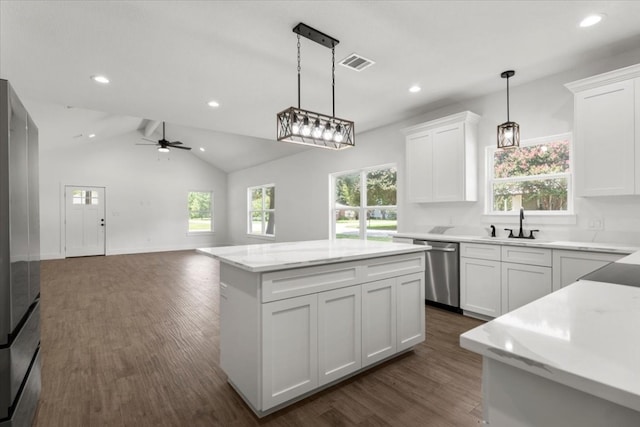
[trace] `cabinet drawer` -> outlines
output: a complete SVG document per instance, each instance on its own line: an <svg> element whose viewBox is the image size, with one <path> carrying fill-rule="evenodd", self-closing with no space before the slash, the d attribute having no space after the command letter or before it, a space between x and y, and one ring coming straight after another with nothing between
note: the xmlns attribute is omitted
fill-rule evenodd
<svg viewBox="0 0 640 427"><path fill-rule="evenodd" d="M364 269L363 281L369 282L409 274L423 272L425 269L425 252L414 253L377 258L369 261Z"/></svg>
<svg viewBox="0 0 640 427"><path fill-rule="evenodd" d="M363 267L354 262L346 262L337 264L278 271L266 273L262 274L262 302L267 302L325 291L357 284L359 277L362 273L358 273Z"/></svg>
<svg viewBox="0 0 640 427"><path fill-rule="evenodd" d="M516 246L502 246L502 261L523 264L551 267L552 265L552 253L551 249Z"/></svg>
<svg viewBox="0 0 640 427"><path fill-rule="evenodd" d="M460 256L463 257L481 259L500 261L501 259L501 250L499 245L486 244L464 243L460 243Z"/></svg>

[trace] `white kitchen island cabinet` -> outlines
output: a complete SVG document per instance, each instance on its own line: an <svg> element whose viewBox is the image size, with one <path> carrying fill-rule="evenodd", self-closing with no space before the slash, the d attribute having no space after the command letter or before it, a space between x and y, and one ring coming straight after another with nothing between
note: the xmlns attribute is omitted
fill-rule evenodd
<svg viewBox="0 0 640 427"><path fill-rule="evenodd" d="M408 350L425 339L424 275L426 247L408 244L349 240L319 241L198 249L220 261L220 364L230 383L258 416L266 415L365 369Z"/></svg>

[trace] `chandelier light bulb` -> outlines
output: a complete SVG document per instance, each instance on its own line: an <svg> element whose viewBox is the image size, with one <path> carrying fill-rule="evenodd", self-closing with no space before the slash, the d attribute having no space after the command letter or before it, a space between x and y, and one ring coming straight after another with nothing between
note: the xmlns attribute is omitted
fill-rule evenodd
<svg viewBox="0 0 640 427"><path fill-rule="evenodd" d="M330 123L328 122L327 121L323 134L323 139L326 141L331 141L333 137L333 131Z"/></svg>
<svg viewBox="0 0 640 427"><path fill-rule="evenodd" d="M301 133L303 136L307 136L307 137L311 135L311 127L309 123L309 119L306 115L303 120L303 124L301 129Z"/></svg>
<svg viewBox="0 0 640 427"><path fill-rule="evenodd" d="M297 134L301 133L300 132L300 123L297 117L297 115L294 115L293 119L292 128L292 133Z"/></svg>
<svg viewBox="0 0 640 427"><path fill-rule="evenodd" d="M337 125L335 131L333 138L334 141L338 143L341 143L343 140L344 136L342 132L342 128L341 125Z"/></svg>
<svg viewBox="0 0 640 427"><path fill-rule="evenodd" d="M317 139L321 138L321 137L323 133L323 128L321 127L320 120L318 119L316 119L314 123L314 125L312 133L313 138Z"/></svg>

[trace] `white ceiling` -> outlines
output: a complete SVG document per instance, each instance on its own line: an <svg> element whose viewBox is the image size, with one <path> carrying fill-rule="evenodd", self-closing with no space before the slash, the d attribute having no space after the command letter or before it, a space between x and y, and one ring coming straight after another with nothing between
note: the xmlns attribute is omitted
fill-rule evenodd
<svg viewBox="0 0 640 427"><path fill-rule="evenodd" d="M25 102L42 131L43 126L53 138L42 143L70 143L79 134L97 133L99 139L142 128L145 119L167 121L167 139L178 139L196 148L191 152L223 170L232 171L304 150L299 146L275 142L276 113L297 103L296 68L296 37L291 29L301 21L340 40L335 52L337 61L354 52L376 61L375 65L359 73L336 65L336 115L356 122L356 134L469 97L504 90L505 82L498 76L502 70L516 69L516 76L509 82L514 86L581 65L640 45L640 1L29 1L1 0L0 5L0 78L8 79ZM302 108L329 114L331 110L331 55L328 49L302 38ZM604 12L607 18L594 28L578 29L578 21L591 12ZM106 74L112 82L104 87L91 81L90 75ZM414 84L422 85L422 91L412 95L407 89ZM206 105L211 99L221 103L216 110Z"/></svg>

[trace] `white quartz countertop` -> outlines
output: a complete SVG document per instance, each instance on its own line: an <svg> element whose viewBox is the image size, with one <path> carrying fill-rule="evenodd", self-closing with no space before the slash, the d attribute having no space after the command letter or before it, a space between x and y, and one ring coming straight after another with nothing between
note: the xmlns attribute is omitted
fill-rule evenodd
<svg viewBox="0 0 640 427"><path fill-rule="evenodd" d="M568 286L460 335L460 346L485 356L530 372L640 412L640 287L629 286L583 280Z"/></svg>
<svg viewBox="0 0 640 427"><path fill-rule="evenodd" d="M429 250L430 246L420 246L411 244L348 239L339 239L337 240L326 240L261 244L203 248L197 249L198 252L209 255L221 261L252 272L263 272L363 259L424 251Z"/></svg>
<svg viewBox="0 0 640 427"><path fill-rule="evenodd" d="M584 251L629 254L640 250L640 247L631 246L627 244L623 244L599 242L550 241L534 239L519 239L500 237L493 238L486 236L450 235L444 234L422 233L403 232L395 234L395 237L449 242L472 243L479 243L505 245L526 246L547 248L554 249L579 250Z"/></svg>

